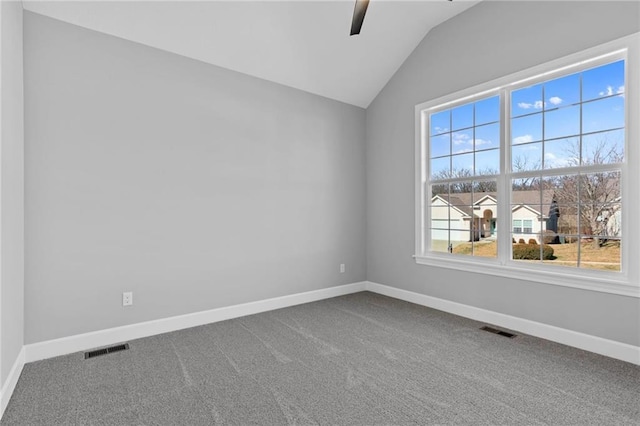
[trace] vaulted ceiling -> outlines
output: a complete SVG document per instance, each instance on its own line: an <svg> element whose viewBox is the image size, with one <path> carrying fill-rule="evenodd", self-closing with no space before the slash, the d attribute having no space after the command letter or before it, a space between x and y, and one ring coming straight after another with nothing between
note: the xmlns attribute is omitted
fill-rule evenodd
<svg viewBox="0 0 640 426"><path fill-rule="evenodd" d="M75 1L69 2L47 1L22 1L26 10L233 70L361 107L367 107L430 29L471 7L479 1L422 0L418 1L370 0L361 35L349 37L354 0L315 1L298 0L294 1L125 1Z"/></svg>

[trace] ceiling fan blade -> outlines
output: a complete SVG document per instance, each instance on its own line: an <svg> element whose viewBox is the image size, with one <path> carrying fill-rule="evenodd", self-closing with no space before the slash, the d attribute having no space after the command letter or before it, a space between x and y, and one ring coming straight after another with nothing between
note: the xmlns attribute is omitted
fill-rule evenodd
<svg viewBox="0 0 640 426"><path fill-rule="evenodd" d="M354 10L354 14L353 14L351 30L350 34L351 36L359 34L362 26L365 15L369 2L369 0L356 0Z"/></svg>

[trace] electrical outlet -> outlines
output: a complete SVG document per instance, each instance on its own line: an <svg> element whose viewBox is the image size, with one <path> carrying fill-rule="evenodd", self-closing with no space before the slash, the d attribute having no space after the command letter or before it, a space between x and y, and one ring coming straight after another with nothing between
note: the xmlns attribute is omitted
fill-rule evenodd
<svg viewBox="0 0 640 426"><path fill-rule="evenodd" d="M346 269L345 264L340 264L340 273L345 273Z"/></svg>
<svg viewBox="0 0 640 426"><path fill-rule="evenodd" d="M125 306L129 306L133 305L133 293L131 292L123 292L122 297L122 305Z"/></svg>

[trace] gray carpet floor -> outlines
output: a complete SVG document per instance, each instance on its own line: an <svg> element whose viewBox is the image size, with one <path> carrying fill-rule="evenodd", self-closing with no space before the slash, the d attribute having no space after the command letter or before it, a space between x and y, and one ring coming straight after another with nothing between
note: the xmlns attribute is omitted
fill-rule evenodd
<svg viewBox="0 0 640 426"><path fill-rule="evenodd" d="M129 350L85 360L82 353L26 364L0 425L116 425L313 424L367 425L380 424L488 424L525 425L550 424L596 425L640 424L640 367L634 365L525 335L511 339L479 330L481 323L368 292L364 292L132 341Z"/></svg>

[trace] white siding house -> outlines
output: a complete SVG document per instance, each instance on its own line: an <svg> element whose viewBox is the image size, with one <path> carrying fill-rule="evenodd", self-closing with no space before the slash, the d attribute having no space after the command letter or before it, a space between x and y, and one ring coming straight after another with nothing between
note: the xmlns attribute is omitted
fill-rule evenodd
<svg viewBox="0 0 640 426"><path fill-rule="evenodd" d="M467 193L441 194L433 196L431 201L430 222L432 240L454 245L461 243L495 238L498 231L498 215L496 193ZM517 243L522 238L527 244L530 239L535 239L537 243L541 243L546 227L548 216L544 211L548 211L554 195L548 191L542 191L542 200L540 191L532 190L512 191L512 210L509 230Z"/></svg>

